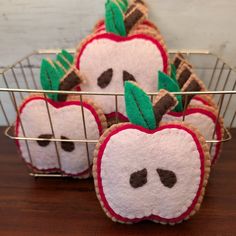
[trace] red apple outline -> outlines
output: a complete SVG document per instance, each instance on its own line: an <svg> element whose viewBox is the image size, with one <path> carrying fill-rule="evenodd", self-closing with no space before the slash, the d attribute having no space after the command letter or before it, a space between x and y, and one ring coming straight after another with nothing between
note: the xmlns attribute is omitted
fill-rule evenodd
<svg viewBox="0 0 236 236"><path fill-rule="evenodd" d="M117 221L127 223L136 223L145 220L155 221L159 222L170 223L178 223L182 221L188 217L194 209L200 197L204 191L204 187L203 182L204 184L205 170L205 157L203 148L196 133L195 133L189 128L179 122L174 122L176 123L165 124L154 130L149 130L139 126L129 123L121 125L110 132L104 139L100 145L97 156L94 160L94 166L97 176L95 179L95 184L98 188L98 192L96 192L103 206L108 212L108 217L114 217ZM115 213L107 201L103 190L101 174L101 162L105 148L111 137L124 130L131 129L136 129L140 131L148 134L152 134L165 129L171 129L171 128L184 130L192 136L195 142L200 155L201 171L201 179L197 193L192 203L189 207L187 211L177 218L167 219L157 216L152 215L148 217L139 218L131 219L123 217Z"/></svg>
<svg viewBox="0 0 236 236"><path fill-rule="evenodd" d="M72 101L59 102L51 100L51 99L38 96L34 96L25 100L21 105L19 109L19 113L21 116L21 114L28 103L32 102L35 100L41 100L45 101L55 108L58 109L68 106L75 105L80 107L82 103L82 106L90 111L94 117L98 127L100 137L105 129L102 126L101 121L98 114L96 110L93 106L88 103L87 104L84 100L81 104L81 101L77 101L71 100ZM45 172L49 173L52 172L60 171L60 172L69 176L76 177L81 177L89 173L91 169L92 163L89 168L85 170L80 173L75 174L67 173L62 170L58 168L48 169L39 169L26 161L22 156L20 145L20 140L15 140L16 144L21 155L20 155L24 162L31 168L36 171ZM21 124L20 123L20 119L18 115L17 117L15 127L15 131L16 137L18 137Z"/></svg>

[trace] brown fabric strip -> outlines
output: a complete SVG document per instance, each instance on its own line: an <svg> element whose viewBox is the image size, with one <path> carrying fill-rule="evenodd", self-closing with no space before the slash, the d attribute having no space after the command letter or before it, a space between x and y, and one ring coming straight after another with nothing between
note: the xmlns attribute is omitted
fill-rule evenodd
<svg viewBox="0 0 236 236"><path fill-rule="evenodd" d="M129 33L136 24L141 20L144 15L139 9L136 8L126 16L124 22L126 30L126 33L129 34Z"/></svg>
<svg viewBox="0 0 236 236"><path fill-rule="evenodd" d="M183 69L183 71L180 75L178 79L178 82L181 89L190 77L192 73L187 67L184 71Z"/></svg>
<svg viewBox="0 0 236 236"><path fill-rule="evenodd" d="M125 14L126 16L132 12L136 7L135 3L134 5L133 3L127 10Z"/></svg>
<svg viewBox="0 0 236 236"><path fill-rule="evenodd" d="M201 87L196 80L192 80L188 86L183 92L194 92L201 91ZM183 97L183 101L184 107L187 107L192 99L195 95L184 95Z"/></svg>
<svg viewBox="0 0 236 236"><path fill-rule="evenodd" d="M176 69L178 69L182 61L182 60L176 57L173 63Z"/></svg>
<svg viewBox="0 0 236 236"><path fill-rule="evenodd" d="M73 71L67 75L66 78L64 78L59 87L59 90L64 91L70 91L74 88L82 82L80 81L82 81L74 71ZM67 97L67 94L59 94L58 97L58 101L66 101Z"/></svg>
<svg viewBox="0 0 236 236"><path fill-rule="evenodd" d="M158 127L160 122L161 121L163 116L170 108L174 106L176 102L173 97L169 94L166 94L158 101L154 104L153 108L156 120L156 123Z"/></svg>

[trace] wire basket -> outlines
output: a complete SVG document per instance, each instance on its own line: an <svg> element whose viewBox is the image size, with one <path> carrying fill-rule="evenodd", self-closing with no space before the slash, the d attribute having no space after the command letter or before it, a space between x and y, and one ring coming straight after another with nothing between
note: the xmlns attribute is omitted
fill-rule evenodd
<svg viewBox="0 0 236 236"><path fill-rule="evenodd" d="M40 93L46 98L48 94L58 93L61 94L75 94L79 96L81 103L83 100L83 95L98 96L106 96L110 99L114 99L114 104L116 112L118 113L118 97L125 95L121 93L97 93L70 91L47 91L41 90L40 83L40 66L42 58L48 57L54 59L56 55L61 50L38 50L26 56L12 65L8 67L0 73L0 95L1 99L0 104L0 120L4 122L7 127L4 134L9 138L15 140L24 140L27 146L29 141L49 141L54 142L56 150L57 148L56 143L67 141L54 137L49 139L45 138L41 139L36 137L16 137L14 133L14 125L16 116L19 115L18 107L26 97L33 93ZM206 141L212 145L218 142L225 142L231 139L230 129L236 126L236 72L232 67L219 57L207 51L191 51L187 50L181 52L194 66L195 72L206 85L209 91L203 92L195 92L175 93L175 95L185 95L212 94L219 108L218 113L218 118L215 124L215 128L220 116L224 117L225 127L225 135L222 140L214 140L214 138ZM66 176L62 172L50 173L51 174L36 171L29 168L29 175L36 177L62 177ZM80 140L70 140L70 142L76 142L83 143L87 148L90 143L97 143L98 140L91 140L87 138L86 131L86 124L84 115L82 111L83 120L84 134L85 138ZM53 132L53 126L49 111L47 109L49 122ZM152 100L158 93L148 93ZM87 152L88 166L89 168L91 164L90 161L89 152ZM169 52L171 57L177 52L173 50ZM60 156L57 150L57 155L58 163L60 163ZM31 156L30 151L27 147L28 155ZM73 53L73 50L68 50L72 53ZM185 115L183 115L183 120L185 119ZM211 137L215 137L214 133ZM32 165L32 160L30 157L31 163Z"/></svg>

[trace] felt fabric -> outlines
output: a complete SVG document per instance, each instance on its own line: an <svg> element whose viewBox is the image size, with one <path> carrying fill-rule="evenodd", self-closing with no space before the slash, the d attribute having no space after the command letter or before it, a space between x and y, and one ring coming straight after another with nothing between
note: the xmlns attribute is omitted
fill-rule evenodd
<svg viewBox="0 0 236 236"><path fill-rule="evenodd" d="M69 91L73 89L80 84L82 80L75 71L75 70L72 69L67 73L60 83L59 90L64 91ZM66 101L68 95L66 94L58 94L58 101Z"/></svg>
<svg viewBox="0 0 236 236"><path fill-rule="evenodd" d="M156 125L159 126L160 122L162 119L163 115L165 115L168 111L171 108L176 106L176 102L177 102L175 98L168 93L167 93L163 96L159 98L161 99L156 100L153 107L154 112L156 121Z"/></svg>
<svg viewBox="0 0 236 236"><path fill-rule="evenodd" d="M116 34L122 36L126 36L126 31L124 22L122 9L120 8L119 4L111 0L108 0L105 5L106 11L105 16L105 20L106 30L107 32Z"/></svg>
<svg viewBox="0 0 236 236"><path fill-rule="evenodd" d="M200 107L189 107L185 112L185 118L184 122L188 124L190 124L199 130L206 140L212 140L215 128L215 123L217 119L217 114L215 114L211 108L206 106L202 106ZM180 113L171 112L165 115L164 114L162 121L165 122L182 121L183 119L183 113L179 112ZM213 145L215 147L211 149L211 161L213 162L218 158L220 149L221 143L217 143L219 144ZM219 122L217 124L215 138L217 140L221 140L222 136L223 136L222 131L222 126L224 125Z"/></svg>
<svg viewBox="0 0 236 236"><path fill-rule="evenodd" d="M55 138L70 141L68 142L56 142L61 165L61 171L66 174L81 177L88 174L92 162L95 145L96 144L88 143L89 160L87 157L86 143L73 142L69 140L85 139L81 103L78 101L69 101L62 103L54 102L50 100L46 100L41 97L35 96L25 101L20 108L20 116L26 137L37 138L53 138L53 133L49 121L46 103L47 102L53 127ZM21 139L18 143L23 159L35 169L41 171L59 170L59 166L57 154L54 142L46 141L29 141L29 145L30 155L28 154L26 142ZM95 108L88 103L83 102L86 126L87 138L94 140L98 139L102 132L102 125L98 114ZM17 137L25 137L18 117L16 124L16 133ZM32 162L31 164L30 158L32 158Z"/></svg>
<svg viewBox="0 0 236 236"><path fill-rule="evenodd" d="M160 71L158 73L158 91L161 91L159 90L164 89L170 92L181 92L181 91L178 84L176 80L173 79L167 75ZM179 112L183 111L182 95L176 95L177 101L178 99L178 104L174 109L175 112Z"/></svg>
<svg viewBox="0 0 236 236"><path fill-rule="evenodd" d="M185 68L179 76L178 81L180 87L181 89L190 77L192 73L189 68L186 68L186 70Z"/></svg>
<svg viewBox="0 0 236 236"><path fill-rule="evenodd" d="M43 59L41 63L40 75L40 79L41 85L44 90L57 90L59 89L60 73L58 73L58 72L52 61L45 59ZM48 97L56 101L57 99L57 94L47 94Z"/></svg>
<svg viewBox="0 0 236 236"><path fill-rule="evenodd" d="M134 188L139 188L143 186L147 183L147 170L145 167L143 170L139 171L137 171L131 174L130 177L130 185Z"/></svg>
<svg viewBox="0 0 236 236"><path fill-rule="evenodd" d="M111 68L105 71L98 77L97 84L100 88L104 89L105 88L109 85L112 79L113 75L113 69Z"/></svg>
<svg viewBox="0 0 236 236"><path fill-rule="evenodd" d="M176 72L176 68L174 64L171 64L171 78L175 81L177 81Z"/></svg>
<svg viewBox="0 0 236 236"><path fill-rule="evenodd" d="M38 140L37 142L39 146L44 147L48 146L50 143L50 141L46 140ZM43 139L51 139L52 137L52 135L50 134L42 134L41 136L40 134L38 138Z"/></svg>
<svg viewBox="0 0 236 236"><path fill-rule="evenodd" d="M181 63L181 59L177 57L177 59L176 57L173 63L176 69L178 69Z"/></svg>
<svg viewBox="0 0 236 236"><path fill-rule="evenodd" d="M61 53L64 57L65 58L66 58L69 63L72 64L73 64L74 60L74 58L69 52L64 49L61 51Z"/></svg>
<svg viewBox="0 0 236 236"><path fill-rule="evenodd" d="M185 85L182 90L184 92L194 92L201 91L202 89L202 88L198 82L200 80L196 80L194 77L190 77L190 78L186 84L185 82ZM194 96L193 94L191 95L184 95L183 98L183 103L184 107L187 107L189 104L191 100Z"/></svg>
<svg viewBox="0 0 236 236"><path fill-rule="evenodd" d="M125 83L127 81L131 81L136 82L136 80L133 75L126 71L123 71L123 82Z"/></svg>
<svg viewBox="0 0 236 236"><path fill-rule="evenodd" d="M66 71L58 61L53 61L55 67L57 71L57 73L58 73L60 78L64 78L63 77L66 73Z"/></svg>
<svg viewBox="0 0 236 236"><path fill-rule="evenodd" d="M204 154L203 149L203 143L200 143L196 134L181 124L163 126L156 130L150 131L131 124L125 124L110 129L110 132L102 137L97 156L94 160L95 184L97 193L102 205L108 216L117 221L126 223L137 222L143 220L150 220L173 223L179 222L190 215L200 198L201 193L204 192L203 181L208 178L208 174L205 175L204 171L209 171L208 153Z"/></svg>
<svg viewBox="0 0 236 236"><path fill-rule="evenodd" d="M164 186L169 188L173 188L176 183L177 183L177 179L176 174L172 171L160 169L158 167L157 172L160 178L160 180Z"/></svg>
<svg viewBox="0 0 236 236"><path fill-rule="evenodd" d="M127 81L126 83L125 81L125 97L126 111L129 119L131 123L142 126L143 127L149 129L155 129L156 127L156 122L154 113L151 101L150 100L146 93L135 84L131 82Z"/></svg>
<svg viewBox="0 0 236 236"><path fill-rule="evenodd" d="M145 19L139 23L135 28L135 29L139 30L137 29L147 30L155 32L155 33L160 35L160 31L154 23L147 19ZM93 33L106 33L106 30L104 20L100 20L95 26L93 31L95 32ZM128 14L128 12L125 13ZM130 7L129 9L131 10ZM134 5L133 7L135 7Z"/></svg>
<svg viewBox="0 0 236 236"><path fill-rule="evenodd" d="M126 38L108 34L103 34L101 35L94 36L80 47L76 58L76 67L88 78L87 83L81 85L81 89L85 91L108 93L122 92L124 91L123 74L125 71L132 75L140 86L148 92L155 92L157 84L157 71L167 72L168 66L168 57L166 52L158 41L149 36L143 35L134 35ZM105 96L91 96L92 99L103 108L106 115L116 111L114 99L109 99ZM113 72L112 79L107 87L103 88L98 86L98 79L102 74L104 72L112 68ZM118 112L124 115L126 114L125 110L124 99L123 97L118 97Z"/></svg>
<svg viewBox="0 0 236 236"><path fill-rule="evenodd" d="M128 8L128 4L129 4L127 0L113 0L114 2L118 4L124 14L126 12Z"/></svg>
<svg viewBox="0 0 236 236"><path fill-rule="evenodd" d="M132 7L133 6L131 6L128 13L125 18L124 21L126 32L128 35L129 33L134 27L135 26L145 17L145 15L140 8L137 8L136 5L133 9Z"/></svg>
<svg viewBox="0 0 236 236"><path fill-rule="evenodd" d="M59 53L56 58L61 64L65 69L66 71L70 69L71 65L71 64L67 59L62 53Z"/></svg>

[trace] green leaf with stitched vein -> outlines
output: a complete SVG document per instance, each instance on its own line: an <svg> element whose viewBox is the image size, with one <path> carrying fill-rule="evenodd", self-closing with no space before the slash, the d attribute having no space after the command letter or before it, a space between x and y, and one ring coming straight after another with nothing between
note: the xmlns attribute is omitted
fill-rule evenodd
<svg viewBox="0 0 236 236"><path fill-rule="evenodd" d="M44 90L57 90L59 89L60 77L57 71L55 66L47 60L45 59L43 59L41 65L40 75L40 79L41 85ZM57 94L47 94L48 97L56 101L57 101Z"/></svg>
<svg viewBox="0 0 236 236"><path fill-rule="evenodd" d="M55 67L61 79L63 78L66 73L61 66L62 65L59 65L57 61L53 61Z"/></svg>
<svg viewBox="0 0 236 236"><path fill-rule="evenodd" d="M56 58L61 64L65 69L65 70L69 70L71 66L70 62L61 54L63 53L59 53L57 56L57 58Z"/></svg>
<svg viewBox="0 0 236 236"><path fill-rule="evenodd" d="M171 77L174 81L178 82L177 81L176 72L177 74L176 68L174 64L171 64Z"/></svg>
<svg viewBox="0 0 236 236"><path fill-rule="evenodd" d="M105 17L105 22L106 30L107 32L116 34L122 36L126 36L126 31L124 21L123 13L120 8L116 3L111 0L107 0L106 4L105 5L106 10Z"/></svg>
<svg viewBox="0 0 236 236"><path fill-rule="evenodd" d="M126 0L117 0L116 2L118 3L124 14L125 12L126 14L126 12L128 8L128 1Z"/></svg>
<svg viewBox="0 0 236 236"><path fill-rule="evenodd" d="M126 111L129 119L131 123L142 126L143 127L152 130L156 128L156 121L154 113L152 104L149 97L148 96L144 91L133 83L126 80L125 85L125 97Z"/></svg>
<svg viewBox="0 0 236 236"><path fill-rule="evenodd" d="M164 73L160 71L158 73L158 91L162 89L164 89L170 92L181 92L178 82L174 80L170 77ZM178 101L178 105L175 107L173 111L178 112L182 112L184 108L183 107L182 99L182 95L176 95L176 97Z"/></svg>
<svg viewBox="0 0 236 236"><path fill-rule="evenodd" d="M61 52L64 57L68 60L70 64L73 64L74 60L74 58L69 52L64 49L61 51Z"/></svg>

